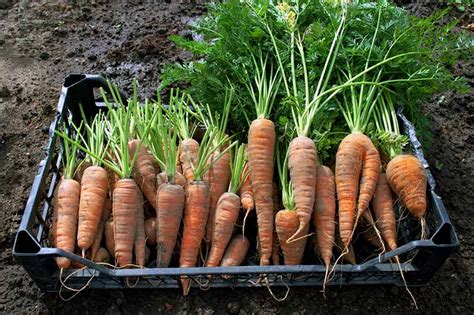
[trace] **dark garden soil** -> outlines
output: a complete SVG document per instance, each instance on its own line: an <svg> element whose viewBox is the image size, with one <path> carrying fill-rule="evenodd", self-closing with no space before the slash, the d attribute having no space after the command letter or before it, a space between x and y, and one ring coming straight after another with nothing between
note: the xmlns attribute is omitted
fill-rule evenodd
<svg viewBox="0 0 474 315"><path fill-rule="evenodd" d="M409 312L415 310L406 290L395 287L330 287L325 300L318 288L293 288L285 302L276 302L265 289L212 289L207 291L193 290L188 297L183 297L179 290L121 290L85 291L69 302L64 302L55 294L42 293L12 256L13 242L39 161L43 158L49 125L54 115L63 78L69 73L98 73L112 79L121 87L131 87L131 79L136 77L140 85L139 92L143 98L155 95L162 67L166 63L184 60L191 57L175 47L167 38L170 34L189 33L186 26L205 11L205 5L190 4L186 1L145 1L132 5L124 1L95 1L94 5L84 1L19 1L0 0L0 313L148 313L163 311L204 314L221 313L264 313ZM463 95L453 92L435 96L432 102L423 105L423 113L429 117L434 140L426 153L437 183L437 191L442 197L461 241L460 248L437 273L428 287L412 289L422 313L470 313L474 311L472 281L474 274L473 248L474 170L474 88L474 60L457 65L453 70L455 74L465 76L471 87L470 93ZM423 15L432 12L434 6L418 1L413 4L403 3L415 13ZM274 289L277 295L284 295L284 289ZM462 21L468 23L464 14Z"/></svg>

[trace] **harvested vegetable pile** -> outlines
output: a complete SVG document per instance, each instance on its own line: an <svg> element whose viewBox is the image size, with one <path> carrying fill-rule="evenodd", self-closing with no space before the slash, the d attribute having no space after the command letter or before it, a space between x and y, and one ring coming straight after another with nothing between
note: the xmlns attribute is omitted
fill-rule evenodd
<svg viewBox="0 0 474 315"><path fill-rule="evenodd" d="M430 236L425 217L427 209L425 173L420 161L406 150L407 139L400 130L395 107L402 108L423 132L424 123L416 106L419 100L443 89L465 89L464 83L450 76L447 67L450 62L463 56L467 42L461 35L452 40L449 30L453 25L437 27L439 16L423 19L413 18L402 9L384 1L373 3L358 1L348 4L308 1L273 4L263 1L227 1L212 6L210 12L195 28L205 41L191 41L175 36L175 41L202 59L185 65L170 65L164 74L163 88L173 83L185 83L186 91L171 89L165 106L161 99L139 103L136 94L124 104L116 87L110 86L113 101L102 91L107 108L90 121L85 117L79 126L70 121L58 135L64 140L64 170L55 199L51 241L54 246L112 267L211 267L256 264L264 265L314 263L319 259L326 267L325 282L329 281L335 265L341 262L356 263L397 248L397 220L412 220L399 211L406 208L420 223L415 232L420 240ZM189 292L191 280L183 276L181 281L185 295ZM57 258L59 268L71 268L69 259ZM78 161L78 150L85 154L84 160ZM395 207L395 198L401 207Z"/></svg>

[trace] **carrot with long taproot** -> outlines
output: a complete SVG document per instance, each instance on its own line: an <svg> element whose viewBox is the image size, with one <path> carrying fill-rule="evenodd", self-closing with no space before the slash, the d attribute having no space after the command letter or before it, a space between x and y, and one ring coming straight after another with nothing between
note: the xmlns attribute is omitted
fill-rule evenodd
<svg viewBox="0 0 474 315"><path fill-rule="evenodd" d="M317 244L319 249L319 251L326 268L324 287L327 281L330 265L333 253L333 248L335 240L336 222L336 191L334 174L329 167L320 165L319 164L317 174L317 180L315 192L315 203L312 218L316 231Z"/></svg>
<svg viewBox="0 0 474 315"><path fill-rule="evenodd" d="M226 267L231 266L240 266L245 259L247 253L250 246L250 242L245 236L241 235L235 235L230 242L227 248L221 261L220 266Z"/></svg>
<svg viewBox="0 0 474 315"><path fill-rule="evenodd" d="M397 240L396 219L393 207L393 202L392 193L385 174L381 173L378 181L376 191L372 203L372 207L375 218L375 222L381 234L383 239L391 251L397 248Z"/></svg>
<svg viewBox="0 0 474 315"><path fill-rule="evenodd" d="M260 255L260 265L269 265L272 253L273 241L273 231L274 221L272 196L273 166L274 147L276 138L275 125L272 121L268 119L275 99L279 84L280 78L278 74L274 75L270 70L270 79L267 78L268 72L266 61L261 56L259 64L255 60L255 84L248 83L247 86L255 106L257 117L250 125L248 133L248 159L249 171L252 188L254 195L257 218L259 247Z"/></svg>
<svg viewBox="0 0 474 315"><path fill-rule="evenodd" d="M212 267L218 266L224 254L226 248L232 236L235 224L238 218L240 207L240 198L237 194L241 185L242 172L244 171L245 159L245 155L244 146L242 145L236 149L230 164L231 172L232 175L228 191L221 195L217 204L215 216L212 241L209 256L205 266ZM246 177L247 173L242 175Z"/></svg>

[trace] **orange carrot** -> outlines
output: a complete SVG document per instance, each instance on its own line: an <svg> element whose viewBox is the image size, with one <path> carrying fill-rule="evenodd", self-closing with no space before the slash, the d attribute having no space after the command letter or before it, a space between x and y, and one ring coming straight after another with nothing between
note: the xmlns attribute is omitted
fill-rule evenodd
<svg viewBox="0 0 474 315"><path fill-rule="evenodd" d="M157 267L168 267L172 257L173 251L175 247L178 233L182 217L185 200L185 196L183 188L179 184L166 183L159 186L157 194L157 206L156 229L157 255Z"/></svg>
<svg viewBox="0 0 474 315"><path fill-rule="evenodd" d="M226 250L223 258L222 258L220 266L239 266L243 262L245 258L250 245L249 241L245 236L241 235L237 235L232 238L229 245Z"/></svg>
<svg viewBox="0 0 474 315"><path fill-rule="evenodd" d="M386 171L387 180L391 188L400 198L403 203L408 209L413 216L422 220L426 212L426 198L427 178L423 166L418 158L412 155L404 154L395 157L388 163Z"/></svg>
<svg viewBox="0 0 474 315"><path fill-rule="evenodd" d="M357 216L358 219L366 209L374 193L381 165L379 154L370 139L366 136L360 133L352 133L345 137L339 146L336 157L336 173L335 177L339 207L339 222L340 236L344 247L347 247L351 240ZM360 195L359 192L359 180L360 182Z"/></svg>
<svg viewBox="0 0 474 315"><path fill-rule="evenodd" d="M300 135L292 140L289 145L288 152L288 164L291 180L293 187L294 200L299 223L299 227L293 236L290 237L290 240L301 233L304 229L308 230L308 225L313 211L315 195L315 189L317 177L317 154L316 147L313 140L305 136Z"/></svg>
<svg viewBox="0 0 474 315"><path fill-rule="evenodd" d="M146 243L151 246L157 245L156 244L156 238L157 234L156 225L156 217L154 217L147 219L145 222L145 227Z"/></svg>
<svg viewBox="0 0 474 315"><path fill-rule="evenodd" d="M106 168L108 180L108 188L110 198L113 194L113 193L115 186L116 183L120 178L118 174L109 168L107 166Z"/></svg>
<svg viewBox="0 0 474 315"><path fill-rule="evenodd" d="M209 159L209 163L214 163L203 176L203 180L208 183L210 191L210 203L208 217L206 225L206 229L205 240L211 242L212 242L216 207L220 197L226 192L229 185L231 172L230 171L230 154L228 150L218 159L220 152L216 151L211 156Z"/></svg>
<svg viewBox="0 0 474 315"><path fill-rule="evenodd" d="M107 198L105 202L104 207L96 236L93 243L91 247L91 256L94 261L94 259L99 249L101 244L105 226L106 221L109 219L112 209L112 203L110 199L111 198Z"/></svg>
<svg viewBox="0 0 474 315"><path fill-rule="evenodd" d="M79 210L78 232L77 237L78 246L82 249L83 252L91 247L97 232L108 191L108 179L106 170L99 166L89 166L84 172L81 182L81 192Z"/></svg>
<svg viewBox="0 0 474 315"><path fill-rule="evenodd" d="M208 267L213 267L218 266L224 254L226 247L231 239L234 227L238 217L240 206L240 200L239 196L231 192L225 192L219 199L216 210L211 249L206 265Z"/></svg>
<svg viewBox="0 0 474 315"><path fill-rule="evenodd" d="M110 254L113 255L115 254L115 250L114 233L114 224L112 219L111 218L105 223L105 227L104 230L106 247Z"/></svg>
<svg viewBox="0 0 474 315"><path fill-rule="evenodd" d="M315 193L316 197L312 219L316 230L317 244L322 258L326 268L326 281L333 252L332 250L335 242L336 216L336 210L335 181L333 173L329 167L318 165L317 178Z"/></svg>
<svg viewBox="0 0 474 315"><path fill-rule="evenodd" d="M136 233L137 225L137 213L138 209L137 205L141 200L141 192L133 179L121 179L116 184L113 194L113 217L114 229L115 258L119 266L121 267L132 263L132 256Z"/></svg>
<svg viewBox="0 0 474 315"><path fill-rule="evenodd" d="M386 175L383 173L381 173L378 181L376 191L374 197L372 201L372 207L374 212L375 218L375 222L381 234L383 239L387 244L390 250L393 250L397 248L397 239L396 222L395 213L393 208L393 204L392 193L387 181Z"/></svg>
<svg viewBox="0 0 474 315"><path fill-rule="evenodd" d="M181 141L179 160L181 161L182 173L188 182L193 181L194 177L194 173L193 169L191 165L195 165L197 160L199 149L199 143L195 140L191 138L188 138Z"/></svg>
<svg viewBox="0 0 474 315"><path fill-rule="evenodd" d="M156 184L155 161L154 157L149 153L146 146L139 140L134 139L128 142L129 153L133 157L137 149L140 151L138 151L133 173L133 178L140 188L146 198L153 208L156 210L156 192L157 188Z"/></svg>
<svg viewBox="0 0 474 315"><path fill-rule="evenodd" d="M66 251L73 252L75 247L75 240L78 218L80 194L80 184L76 181L72 179L62 179L58 185L56 202L54 207L56 220L53 229L53 237L55 245L58 248ZM59 268L69 268L72 262L68 259L63 257L55 258Z"/></svg>
<svg viewBox="0 0 474 315"><path fill-rule="evenodd" d="M145 252L146 242L145 229L144 224L145 224L144 220L143 195L140 190L138 193L138 198L136 206L137 206L136 215L136 229L134 249L135 254L136 264L140 266L140 267L144 267L145 261Z"/></svg>
<svg viewBox="0 0 474 315"><path fill-rule="evenodd" d="M207 183L202 181L193 181L188 184L186 192L186 202L184 214L184 226L180 254L180 267L193 267L196 265L201 242L205 234L205 226L207 219L209 208L210 198L209 187Z"/></svg>
<svg viewBox="0 0 474 315"><path fill-rule="evenodd" d="M298 237L303 236L309 231L309 224L298 234L296 233L300 226L300 222L295 210L291 210L285 209L286 210L281 210L276 214L275 223L276 230L279 240L281 249L282 249L285 265L296 265L300 264L303 256L306 242L306 237L289 243L287 242L290 237L294 235Z"/></svg>
<svg viewBox="0 0 474 315"><path fill-rule="evenodd" d="M273 238L272 259L272 264L275 265L280 265L280 248L277 231L275 229L273 232ZM278 211L279 211L280 207L279 196L279 191L278 186L274 181L272 187L273 193L272 191L273 203L273 210L275 216Z"/></svg>
<svg viewBox="0 0 474 315"><path fill-rule="evenodd" d="M273 159L275 139L275 126L272 121L264 118L258 118L252 122L249 130L248 141L248 159L250 175L255 201L257 217L260 255L260 265L269 265L273 244L273 213L272 190L273 168Z"/></svg>

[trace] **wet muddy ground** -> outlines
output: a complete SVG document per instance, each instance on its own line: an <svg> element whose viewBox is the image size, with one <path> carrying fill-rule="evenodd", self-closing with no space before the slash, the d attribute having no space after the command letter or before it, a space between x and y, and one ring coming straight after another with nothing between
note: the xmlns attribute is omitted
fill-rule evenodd
<svg viewBox="0 0 474 315"><path fill-rule="evenodd" d="M186 298L177 290L126 290L88 291L82 293L70 302L64 302L55 294L43 294L12 257L13 242L39 161L43 158L49 125L54 115L63 78L69 73L98 73L110 78L123 87L131 87L131 79L136 77L140 84L140 97L151 97L155 95L163 64L188 59L189 55L179 50L167 39L169 35L188 32L187 25L205 11L205 6L177 2L146 1L133 5L120 2L97 1L93 4L64 4L67 2L25 1L16 2L1 0L0 5L0 313L119 313L146 313L163 311L205 314L220 313L272 313L355 312L393 312L414 311L413 305L405 290L394 287L330 287L326 301L317 288L293 288L285 302L276 302L265 289L218 289L206 291L195 290ZM437 191L443 198L461 241L461 246L436 275L429 287L412 289L421 311L433 313L474 312L472 282L474 272L472 214L474 207L473 189L474 101L474 60L453 67L453 72L466 78L472 88L468 94L462 95L452 92L434 97L432 102L423 105L423 112L429 116L434 137L433 145L426 152L438 185ZM433 10L433 5L418 2L411 4L405 3L414 13L425 15ZM274 289L278 296L284 295L284 289Z"/></svg>

